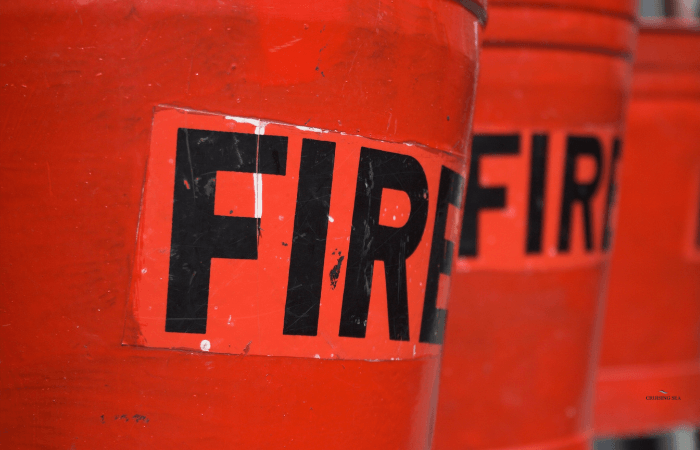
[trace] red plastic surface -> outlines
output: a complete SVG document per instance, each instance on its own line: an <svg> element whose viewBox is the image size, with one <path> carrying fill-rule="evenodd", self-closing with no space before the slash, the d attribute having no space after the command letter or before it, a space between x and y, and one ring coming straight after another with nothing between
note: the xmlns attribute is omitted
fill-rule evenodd
<svg viewBox="0 0 700 450"><path fill-rule="evenodd" d="M605 235L614 236L615 197L609 195L618 177L614 155L615 140L622 137L631 72L631 55L635 40L634 1L587 5L563 2L490 2L490 20L484 35L473 133L519 137L519 146L508 154L498 144L490 150L500 154L482 154L477 172L473 171L477 144L473 146L470 176L478 175L480 189L505 189L502 206L491 196L491 206L477 210L476 255L461 254L454 274L442 368L435 440L436 449L588 449L592 440L591 405L600 310L609 254ZM576 162L574 179L579 183L594 183L595 172L601 177L590 199L591 247L585 245L584 212L580 203L571 210L570 248L561 248L563 196L568 140L570 136L597 139L602 157L597 165L588 157ZM530 231L529 206L541 212L539 248L528 253ZM534 175L534 138L545 139L544 175ZM532 184L541 186L542 203L533 200ZM477 182L469 180L468 192ZM620 145L623 160L626 143Z"/></svg>
<svg viewBox="0 0 700 450"><path fill-rule="evenodd" d="M700 105L700 29L697 23L670 21L644 25L640 32L627 134L627 145L621 184L618 235L613 256L595 404L595 432L602 436L616 435L649 434L685 425L700 424L700 275Z"/></svg>
<svg viewBox="0 0 700 450"><path fill-rule="evenodd" d="M413 142L465 158L469 136L477 59L477 18L456 2L444 0L390 2L342 1L315 3L304 1L80 1L3 2L0 8L0 210L0 298L0 441L9 448L143 449L162 448L427 448L431 439L438 358L377 362L219 354L139 348L122 345L140 206L155 107L161 104L333 130L391 142Z"/></svg>

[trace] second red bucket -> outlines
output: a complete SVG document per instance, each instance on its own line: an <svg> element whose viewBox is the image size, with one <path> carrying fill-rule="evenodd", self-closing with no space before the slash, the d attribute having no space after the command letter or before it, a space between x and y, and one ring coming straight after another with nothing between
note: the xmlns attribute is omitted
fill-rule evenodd
<svg viewBox="0 0 700 450"><path fill-rule="evenodd" d="M455 270L446 337L435 440L436 449L585 449L592 442L591 403L600 305L613 234L615 197L618 168L623 152L622 134L631 72L632 52L636 36L635 1L604 1L526 2L502 1L490 3L490 19L484 37L474 123L474 133L458 260Z"/></svg>

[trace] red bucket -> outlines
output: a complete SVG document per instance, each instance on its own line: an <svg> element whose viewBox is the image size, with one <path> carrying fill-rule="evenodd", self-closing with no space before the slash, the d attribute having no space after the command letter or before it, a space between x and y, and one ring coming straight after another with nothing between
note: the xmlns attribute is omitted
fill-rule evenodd
<svg viewBox="0 0 700 450"><path fill-rule="evenodd" d="M429 448L432 434L447 283L439 278L450 262L446 241L456 242L477 69L479 21L485 14L479 3L444 0L285 2L251 0L197 1L90 0L45 2L6 2L0 7L1 195L0 273L2 277L0 349L2 443L13 448L368 448Z"/></svg>
<svg viewBox="0 0 700 450"><path fill-rule="evenodd" d="M700 28L697 21L659 19L643 23L640 30L627 128L624 167L621 183L618 227L612 263L598 378L595 409L595 430L600 436L639 435L700 423L700 259L700 90Z"/></svg>
<svg viewBox="0 0 700 450"><path fill-rule="evenodd" d="M593 435L590 422L597 328L612 235L618 165L623 152L622 133L631 72L631 55L636 36L635 1L500 2L489 3L489 22L484 35L474 122L474 134L459 253L453 281L442 373L435 441L436 449L588 449Z"/></svg>

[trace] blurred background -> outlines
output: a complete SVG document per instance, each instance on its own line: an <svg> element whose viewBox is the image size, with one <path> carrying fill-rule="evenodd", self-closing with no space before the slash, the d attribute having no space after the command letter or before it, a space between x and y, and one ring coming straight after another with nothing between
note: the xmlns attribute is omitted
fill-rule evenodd
<svg viewBox="0 0 700 450"><path fill-rule="evenodd" d="M640 437L625 439L602 439L597 441L595 445L595 450L695 450L700 448L699 435L697 430L679 429L673 433L663 434L655 436Z"/></svg>
<svg viewBox="0 0 700 450"><path fill-rule="evenodd" d="M662 1L656 0L641 0L640 5L640 15L643 17L653 17L674 16L687 18L698 17L698 0L679 0L675 1L671 0L666 0Z"/></svg>

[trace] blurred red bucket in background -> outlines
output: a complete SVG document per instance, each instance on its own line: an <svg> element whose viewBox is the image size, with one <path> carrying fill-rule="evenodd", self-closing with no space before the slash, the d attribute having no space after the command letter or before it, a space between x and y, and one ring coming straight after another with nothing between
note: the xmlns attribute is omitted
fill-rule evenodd
<svg viewBox="0 0 700 450"><path fill-rule="evenodd" d="M13 448L409 448L429 448L432 434L447 282L439 280L451 260L446 241L456 242L477 71L479 22L485 19L483 4L467 1L219 1L5 1L0 8L1 237L2 317L0 358L2 443Z"/></svg>
<svg viewBox="0 0 700 450"><path fill-rule="evenodd" d="M674 19L645 20L640 29L627 127L624 162L621 180L618 229L612 261L595 403L595 432L602 436L641 435L700 423L700 248L700 27L697 21Z"/></svg>
<svg viewBox="0 0 700 450"><path fill-rule="evenodd" d="M458 261L455 268L443 359L435 441L436 449L580 449L591 446L591 404L600 308L613 233L618 166L623 152L622 133L631 73L631 63L636 34L636 4L632 1L599 1L515 2L489 2L489 21L484 36L474 122L474 134Z"/></svg>

